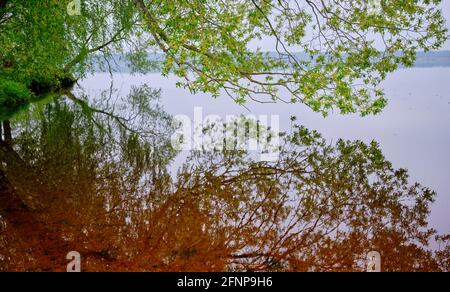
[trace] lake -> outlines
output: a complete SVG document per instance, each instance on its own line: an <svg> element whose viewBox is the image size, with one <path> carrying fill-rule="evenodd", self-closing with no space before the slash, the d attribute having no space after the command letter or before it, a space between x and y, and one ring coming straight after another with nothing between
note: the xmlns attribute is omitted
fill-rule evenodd
<svg viewBox="0 0 450 292"><path fill-rule="evenodd" d="M339 138L369 142L373 140L378 141L387 159L393 163L395 168L407 168L411 176L411 182L418 182L438 192L437 200L433 207L430 222L432 226L442 233L450 233L450 153L450 68L416 68L400 70L390 76L384 83L389 103L383 113L377 116L368 117L332 115L326 118L302 105L248 103L245 108L236 105L230 98L225 95L215 99L206 94L193 95L184 89L176 88L176 78L165 78L156 73L145 75L113 74L113 86L118 90L118 94L127 94L131 86L143 84L162 89L161 103L167 112L173 115L185 115L193 117L195 107L202 107L204 115L212 114L221 116L245 114L260 115L280 115L281 130L290 129L290 116L296 116L301 124L312 130L316 130L330 141L335 141ZM98 73L79 83L90 94L95 94L109 88L111 84L110 74Z"/></svg>

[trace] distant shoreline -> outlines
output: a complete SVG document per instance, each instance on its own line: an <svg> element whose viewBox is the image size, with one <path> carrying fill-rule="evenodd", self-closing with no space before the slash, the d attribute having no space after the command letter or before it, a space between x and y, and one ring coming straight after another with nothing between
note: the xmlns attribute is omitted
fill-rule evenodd
<svg viewBox="0 0 450 292"><path fill-rule="evenodd" d="M434 51L432 52L421 52L417 53L417 58L415 64L411 67L406 67L402 66L401 68L405 69L416 68L450 68L450 51ZM123 55L116 55L112 57L109 63L114 64L111 69L115 73L131 73L131 70L129 68L129 63ZM149 61L154 62L157 67L161 64L164 59L164 54L149 54ZM104 73L109 71L97 64L93 72L100 73ZM300 58L298 59L303 59L308 58L305 54L301 53L293 53ZM156 68L150 72L154 73L161 72L158 68Z"/></svg>
<svg viewBox="0 0 450 292"><path fill-rule="evenodd" d="M444 67L450 67L450 51L440 51L438 52L428 52L426 53L422 52L418 53L416 62L415 63L414 67L419 68L423 68Z"/></svg>

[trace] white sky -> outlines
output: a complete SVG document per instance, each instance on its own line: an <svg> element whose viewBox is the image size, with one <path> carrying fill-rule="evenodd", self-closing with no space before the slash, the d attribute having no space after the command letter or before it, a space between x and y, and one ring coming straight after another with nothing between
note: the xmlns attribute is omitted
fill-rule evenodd
<svg viewBox="0 0 450 292"><path fill-rule="evenodd" d="M250 48L252 49L260 48L264 51L275 51L275 41L272 39L267 38L260 41L250 43ZM447 27L450 28L450 0L442 0L441 7L443 11L445 17L447 21ZM442 50L450 50L450 40L443 46ZM295 48L292 50L295 51Z"/></svg>

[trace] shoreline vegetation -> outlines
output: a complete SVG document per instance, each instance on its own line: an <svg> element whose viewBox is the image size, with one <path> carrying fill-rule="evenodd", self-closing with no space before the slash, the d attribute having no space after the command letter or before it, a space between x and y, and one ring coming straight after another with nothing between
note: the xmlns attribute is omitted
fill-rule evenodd
<svg viewBox="0 0 450 292"><path fill-rule="evenodd" d="M63 83L57 86L63 88L56 88L47 82L40 84L32 84L30 89L33 95L22 94L22 98L15 98L11 94L9 99L4 100L0 97L0 120L6 120L13 116L20 111L26 108L30 103L47 98L51 92L59 93L63 89L68 89L72 87L76 81L70 77L59 80ZM92 74L107 73L119 73L123 74L140 73L132 70L132 63L125 54L114 54L109 58L105 59L102 55L101 59L96 60L94 55L92 63L93 67ZM414 65L408 68L450 68L450 50L447 51L418 52ZM146 74L153 73L160 73L164 58L164 54L158 53L149 53L148 62L152 64L153 70L145 72ZM310 56L304 53L297 53L293 55L300 60L311 60ZM2 83L0 79L0 94L2 91ZM269 57L277 53L269 52ZM407 68L403 66L399 68Z"/></svg>

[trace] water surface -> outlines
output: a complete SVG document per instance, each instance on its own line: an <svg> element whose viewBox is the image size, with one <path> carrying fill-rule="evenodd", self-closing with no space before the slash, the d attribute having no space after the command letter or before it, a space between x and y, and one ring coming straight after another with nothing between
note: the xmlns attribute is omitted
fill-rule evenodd
<svg viewBox="0 0 450 292"><path fill-rule="evenodd" d="M450 73L450 68L418 68L414 69L403 69L393 74L385 81L384 86L390 103L381 115L362 118L356 115L348 116L333 114L326 118L301 105L247 103L246 108L238 106L225 95L215 99L206 94L191 95L188 91L175 86L176 78L165 78L157 74L153 74L133 76L128 74L114 74L113 83L119 94L127 94L132 85L146 84L152 87L163 89L161 102L167 112L173 115L187 115L193 117L195 107L202 107L205 116L211 114L222 116L243 114L264 115L280 115L281 129L287 131L290 127L290 116L296 116L301 124L312 130L317 130L330 141L335 141L339 138L369 142L373 140L378 141L387 159L393 163L395 168L407 168L411 176L411 181L416 181L438 192L437 200L433 207L430 223L442 233L450 232L450 193ZM81 82L82 87L91 94L110 88L111 83L110 74L97 74Z"/></svg>

